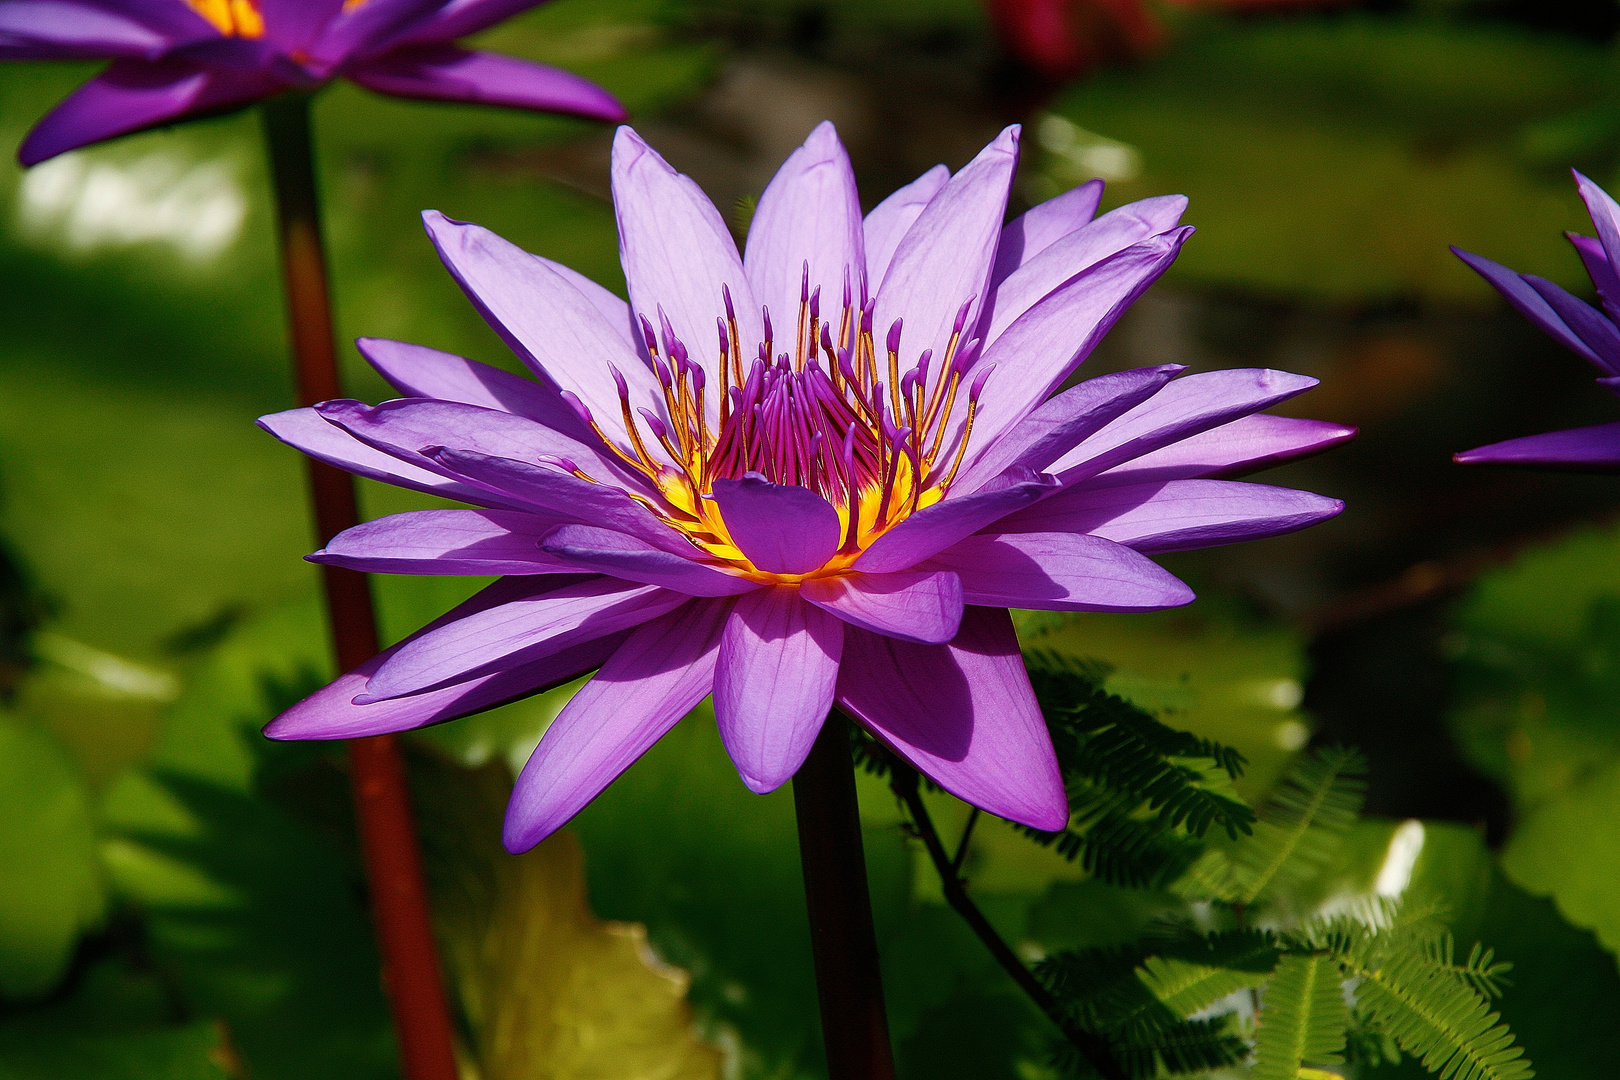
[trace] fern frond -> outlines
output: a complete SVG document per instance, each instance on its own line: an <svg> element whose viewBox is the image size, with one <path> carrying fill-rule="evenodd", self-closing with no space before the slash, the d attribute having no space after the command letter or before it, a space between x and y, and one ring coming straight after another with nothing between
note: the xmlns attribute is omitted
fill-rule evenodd
<svg viewBox="0 0 1620 1080"><path fill-rule="evenodd" d="M1163 1026L1110 1032L1115 1059L1126 1074L1136 1080L1166 1075L1202 1073L1236 1064L1247 1055L1247 1046L1241 1038L1227 1031L1225 1017L1215 1020L1181 1021ZM1054 1048L1052 1063L1060 1075L1078 1080L1091 1080L1098 1075L1070 1044L1063 1043Z"/></svg>
<svg viewBox="0 0 1620 1080"><path fill-rule="evenodd" d="M1494 960L1494 949L1485 948L1479 941L1474 944L1466 960L1456 964L1453 959L1454 945L1450 934L1426 944L1428 964L1446 971L1487 1000L1500 996L1505 985L1511 985L1505 974L1514 966L1510 962Z"/></svg>
<svg viewBox="0 0 1620 1080"><path fill-rule="evenodd" d="M1126 795L1106 792L1085 781L1075 781L1068 786L1072 813L1070 826L1061 832L1046 832L1015 824L1015 829L1042 846L1052 847L1066 859L1078 862L1090 875L1106 883L1133 888L1160 888L1179 877L1196 861L1203 848L1194 839L1156 818L1134 817L1135 800Z"/></svg>
<svg viewBox="0 0 1620 1080"><path fill-rule="evenodd" d="M1489 1007L1488 997L1474 985L1481 979L1493 990L1501 978L1500 965L1493 964L1488 954L1476 948L1463 966L1450 963L1450 944L1434 945L1434 937L1421 925L1378 933L1344 922L1322 935L1344 973L1361 980L1357 988L1358 1008L1370 1022L1444 1080L1525 1080L1535 1074L1506 1024Z"/></svg>
<svg viewBox="0 0 1620 1080"><path fill-rule="evenodd" d="M1296 1080L1305 1064L1330 1065L1342 1063L1349 1017L1338 965L1327 955L1290 954L1282 957L1264 994L1263 1006L1257 1018L1256 1063L1252 1080Z"/></svg>
<svg viewBox="0 0 1620 1080"><path fill-rule="evenodd" d="M1253 834L1221 850L1211 852L1190 872L1187 887L1236 904L1251 905L1258 899L1299 886L1326 868L1357 819L1365 789L1365 761L1357 750L1333 747L1320 749L1297 762L1258 811Z"/></svg>
<svg viewBox="0 0 1620 1080"><path fill-rule="evenodd" d="M1138 977L1172 1013L1185 1017L1204 1009L1234 992L1263 984L1276 967L1280 954L1276 941L1270 933L1256 930L1233 930L1168 943L1144 961L1137 971Z"/></svg>

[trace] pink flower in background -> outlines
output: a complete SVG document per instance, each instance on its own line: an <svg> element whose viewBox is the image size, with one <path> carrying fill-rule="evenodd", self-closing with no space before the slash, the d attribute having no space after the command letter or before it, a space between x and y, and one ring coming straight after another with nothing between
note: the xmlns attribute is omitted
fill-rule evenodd
<svg viewBox="0 0 1620 1080"><path fill-rule="evenodd" d="M294 87L313 87L340 76L380 93L402 97L499 105L607 120L624 119L623 109L608 92L566 71L502 55L460 48L451 43L534 6L539 0L0 0L0 59L111 59L111 66L76 91L34 127L18 152L22 163L29 166L69 150L188 117L240 108Z"/></svg>
<svg viewBox="0 0 1620 1080"><path fill-rule="evenodd" d="M1261 412L1315 384L1308 378L1253 368L1186 375L1174 364L1109 374L1060 390L1103 335L1173 260L1187 237L1181 196L1150 198L1094 219L1102 185L1093 181L1003 225L1019 132L1011 127L957 174L937 166L862 217L846 152L826 123L783 166L760 199L741 258L722 217L700 190L625 127L613 145L612 180L629 304L564 266L524 252L484 229L428 212L425 224L451 274L535 376L532 380L417 345L367 338L360 349L404 397L375 407L346 400L264 417L261 425L304 452L359 474L474 504L391 516L346 531L311 559L370 572L505 576L453 611L284 713L265 729L274 738L350 738L443 722L599 670L559 714L520 776L508 814L505 843L521 851L560 827L711 692L722 738L746 785L765 793L794 776L834 704L948 791L1010 820L1053 831L1068 821L1066 794L1006 609L1145 611L1189 603L1193 592L1146 556L1290 532L1338 514L1337 499L1224 479L1343 441L1351 429Z"/></svg>

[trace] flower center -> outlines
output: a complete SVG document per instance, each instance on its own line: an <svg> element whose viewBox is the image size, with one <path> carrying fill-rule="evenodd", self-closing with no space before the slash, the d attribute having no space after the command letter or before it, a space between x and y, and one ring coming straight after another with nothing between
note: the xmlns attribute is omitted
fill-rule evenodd
<svg viewBox="0 0 1620 1080"><path fill-rule="evenodd" d="M705 552L763 580L783 579L754 567L732 541L712 494L714 482L756 472L776 484L803 486L823 496L838 512L842 543L824 567L791 580L835 574L848 568L870 544L900 521L943 498L960 468L989 366L967 378L980 341L961 342L971 299L961 305L943 359L926 350L902 372L900 319L888 329L882 355L876 349L872 325L874 302L863 294L856 304L846 270L842 310L836 324L821 317L820 289L810 292L806 263L793 350L776 352L769 309L763 309L763 339L746 365L729 289L722 289L725 315L717 318L719 352L718 423L710 422L706 368L693 361L660 309L661 335L644 314L640 318L645 344L662 391L664 414L632 404L627 383L614 368L629 447L608 438L574 394L564 394L578 414L629 467L653 480L662 499L638 499ZM649 452L654 441L665 451L673 467ZM587 480L570 462L558 463ZM963 420L952 428L953 413Z"/></svg>
<svg viewBox="0 0 1620 1080"><path fill-rule="evenodd" d="M263 19L254 0L185 0L190 7L219 30L223 36L255 39L263 36L265 28Z"/></svg>

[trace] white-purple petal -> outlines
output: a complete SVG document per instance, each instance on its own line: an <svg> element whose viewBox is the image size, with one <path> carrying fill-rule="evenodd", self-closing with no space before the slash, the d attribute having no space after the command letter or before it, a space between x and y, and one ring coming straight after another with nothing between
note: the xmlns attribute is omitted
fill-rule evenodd
<svg viewBox="0 0 1620 1080"><path fill-rule="evenodd" d="M1004 227L1000 236L991 281L993 290L1011 274L1039 255L1053 244L1091 222L1099 205L1104 189L1104 180L1092 179L1030 209Z"/></svg>
<svg viewBox="0 0 1620 1080"><path fill-rule="evenodd" d="M1542 466L1580 471L1613 471L1620 468L1620 421L1600 425L1552 432L1513 439L1454 454L1454 461L1466 464L1494 464Z"/></svg>
<svg viewBox="0 0 1620 1080"><path fill-rule="evenodd" d="M1026 469L1021 477L1013 469L1005 486L986 488L976 493L925 507L891 528L866 549L853 565L855 569L871 573L889 573L910 569L965 537L1034 502L1054 489L1057 483L1051 477L1034 477Z"/></svg>
<svg viewBox="0 0 1620 1080"><path fill-rule="evenodd" d="M700 553L694 546L686 556L675 554L623 533L595 526L571 524L554 527L542 540L540 549L579 572L601 573L626 580L659 586L691 596L730 596L752 591L761 587L758 581L696 561Z"/></svg>
<svg viewBox="0 0 1620 1080"><path fill-rule="evenodd" d="M564 825L712 690L721 633L733 600L699 600L639 628L570 701L548 729L520 775L509 804L502 837L511 852L527 850Z"/></svg>
<svg viewBox="0 0 1620 1080"><path fill-rule="evenodd" d="M464 509L436 509L401 513L357 525L337 535L321 550L307 557L309 561L373 573L469 575L524 575L590 572L546 553L540 547L541 539L560 523L556 517L528 512Z"/></svg>
<svg viewBox="0 0 1620 1080"><path fill-rule="evenodd" d="M627 114L621 104L603 88L567 70L496 53L463 49L447 45L421 45L396 48L345 69L344 76L372 91L402 98L503 106L612 122L623 120ZM368 0L368 8L380 0Z"/></svg>
<svg viewBox="0 0 1620 1080"><path fill-rule="evenodd" d="M1191 590L1167 571L1136 551L1102 537L1064 532L982 534L968 537L926 563L927 568L954 570L961 578L965 602L970 605L1045 610L1092 611L1149 611L1184 605L1195 598Z"/></svg>
<svg viewBox="0 0 1620 1080"><path fill-rule="evenodd" d="M869 290L874 291L881 283L898 245L932 199L944 188L952 175L945 165L936 165L909 184L892 193L875 207L863 220L863 236ZM853 302L861 302L857 295Z"/></svg>
<svg viewBox="0 0 1620 1080"><path fill-rule="evenodd" d="M957 575L948 571L929 571L870 574L855 572L804 581L799 589L804 600L861 629L919 643L941 644L951 640L958 634L964 609L962 587Z"/></svg>
<svg viewBox="0 0 1620 1080"><path fill-rule="evenodd" d="M715 712L722 739L746 786L757 794L772 791L794 775L805 759L831 707L844 638L844 623L802 599L792 587L773 586L737 599L722 635L713 691Z"/></svg>
<svg viewBox="0 0 1620 1080"><path fill-rule="evenodd" d="M1143 454L1087 480L1086 487L1198 478L1230 478L1269 467L1339 445L1355 436L1357 429L1332 422L1254 413Z"/></svg>
<svg viewBox="0 0 1620 1080"><path fill-rule="evenodd" d="M819 568L839 549L840 525L836 510L822 496L801 486L773 484L752 472L740 480L716 480L712 493L732 540L753 566L772 574L804 574Z"/></svg>

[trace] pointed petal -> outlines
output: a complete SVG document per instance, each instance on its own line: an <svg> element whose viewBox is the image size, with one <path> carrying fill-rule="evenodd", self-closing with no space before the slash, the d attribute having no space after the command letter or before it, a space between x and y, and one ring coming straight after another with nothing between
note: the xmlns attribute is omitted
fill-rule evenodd
<svg viewBox="0 0 1620 1080"><path fill-rule="evenodd" d="M430 447L445 447L487 456L528 461L559 459L570 461L596 479L648 494L653 490L644 478L608 457L606 447L589 431L581 433L584 440L516 414L455 401L421 398L407 398L388 401L376 406L343 399L321 403L314 408L327 421L370 446L426 469L443 472L443 467L422 451Z"/></svg>
<svg viewBox="0 0 1620 1080"><path fill-rule="evenodd" d="M1316 379L1268 369L1228 369L1185 376L1172 381L1157 394L1072 449L1050 467L1066 486L1132 459L1269 407L1304 392L1317 384Z"/></svg>
<svg viewBox="0 0 1620 1080"><path fill-rule="evenodd" d="M1330 422L1254 413L1144 454L1089 479L1087 486L1198 478L1231 478L1337 446L1355 436L1356 428Z"/></svg>
<svg viewBox="0 0 1620 1080"><path fill-rule="evenodd" d="M1065 491L997 523L998 533L1084 533L1105 538L1140 552L1153 553L1188 550L1284 534L1330 519L1342 511L1344 502L1304 491L1235 481L1195 479Z"/></svg>
<svg viewBox="0 0 1620 1080"><path fill-rule="evenodd" d="M379 654L275 718L262 730L265 737L281 740L358 738L411 730L466 716L560 686L602 665L629 636L629 630L573 646L548 657L427 693L361 705L354 704L354 699L362 694L371 675L396 652L400 645ZM418 636L437 628L442 620L420 631Z"/></svg>
<svg viewBox="0 0 1620 1080"><path fill-rule="evenodd" d="M1567 232L1567 237L1576 250L1599 296L1604 311L1611 321L1620 319L1620 278L1599 241L1593 238Z"/></svg>
<svg viewBox="0 0 1620 1080"><path fill-rule="evenodd" d="M909 184L893 192L873 209L863 221L863 245L865 250L869 289L874 290L881 284L897 247L925 208L950 180L950 171L945 165L936 165ZM852 285L859 284L852 278Z"/></svg>
<svg viewBox="0 0 1620 1080"><path fill-rule="evenodd" d="M544 0L450 0L428 18L405 31L392 44L444 42L471 35L535 6Z"/></svg>
<svg viewBox="0 0 1620 1080"><path fill-rule="evenodd" d="M689 558L674 554L622 533L602 528L584 525L563 525L548 532L540 546L542 550L578 571L604 574L626 580L661 586L691 596L732 596L758 589L761 583L695 561L699 553L694 547Z"/></svg>
<svg viewBox="0 0 1620 1080"><path fill-rule="evenodd" d="M761 196L749 228L743 263L756 301L770 308L784 338L798 318L806 261L809 291L821 290L822 308L835 324L846 272L853 283L865 263L861 213L854 175L846 152L831 122L822 121L803 144L788 157ZM815 341L809 343L810 356L816 353Z"/></svg>
<svg viewBox="0 0 1620 1080"><path fill-rule="evenodd" d="M575 429L577 417L549 387L498 368L413 343L377 338L359 338L355 344L364 358L404 397L443 399L516 414L553 428Z"/></svg>
<svg viewBox="0 0 1620 1080"><path fill-rule="evenodd" d="M1136 299L1169 268L1190 232L1190 228L1155 236L1106 258L1039 302L987 347L977 364L995 364L995 369L985 387L968 452L973 457L1026 417L1071 375ZM965 410L954 416L946 446L952 445L965 425Z"/></svg>
<svg viewBox="0 0 1620 1080"><path fill-rule="evenodd" d="M1104 180L1092 179L1026 211L1003 229L999 240L996 260L991 277L992 288L996 287L1012 273L1028 263L1054 243L1091 222L1099 205L1104 189Z"/></svg>
<svg viewBox="0 0 1620 1080"><path fill-rule="evenodd" d="M622 329L612 325L593 301L544 262L480 226L450 220L435 210L423 213L424 225L447 268L489 324L543 382L578 395L606 435L628 446L619 397L609 364L618 369L627 382L632 402L649 402L655 410L664 398L653 372L626 344Z"/></svg>
<svg viewBox="0 0 1620 1080"><path fill-rule="evenodd" d="M984 340L991 344L1029 309L1091 267L1150 238L1175 231L1188 202L1184 195L1157 196L1122 206L1057 240L997 285L987 303Z"/></svg>
<svg viewBox="0 0 1620 1080"><path fill-rule="evenodd" d="M260 417L256 424L278 439L317 460L363 477L464 502L514 510L523 505L520 501L502 498L487 490L448 477L439 472L409 463L364 443L342 429L329 423L313 408L301 408Z"/></svg>
<svg viewBox="0 0 1620 1080"><path fill-rule="evenodd" d="M971 162L954 176L927 206L899 244L878 290L873 326L880 344L895 319L903 319L902 356L912 363L927 348L938 361L945 358L958 310L970 300L965 327L974 328L988 291L989 276L1018 156L1018 126L1008 127ZM936 372L944 372L945 364L935 363Z"/></svg>
<svg viewBox="0 0 1620 1080"><path fill-rule="evenodd" d="M1027 471L1012 470L1008 476L1009 483L921 509L883 534L854 562L854 568L871 573L890 573L909 569L971 534L985 528L1001 518L1032 503L1055 488L1055 482L1049 478L1037 478Z"/></svg>
<svg viewBox="0 0 1620 1080"><path fill-rule="evenodd" d="M1546 279L1527 274L1519 276L1541 296L1560 318L1598 357L1607 371L1620 371L1620 330L1598 311Z"/></svg>
<svg viewBox="0 0 1620 1080"><path fill-rule="evenodd" d="M722 739L746 786L757 794L772 791L793 776L803 763L831 707L844 637L843 622L801 600L794 589L775 585L738 599L723 632L714 684L715 713Z"/></svg>
<svg viewBox="0 0 1620 1080"><path fill-rule="evenodd" d="M177 58L151 63L140 60L119 60L74 92L34 127L18 151L19 162L28 167L64 152L163 124L189 114L230 109L276 93L285 85L261 71L209 68Z"/></svg>
<svg viewBox="0 0 1620 1080"><path fill-rule="evenodd" d="M837 511L820 495L801 486L772 484L758 474L749 473L741 480L720 480L713 483L714 498L734 544L757 569L776 574L805 574L822 566L839 549L840 527Z"/></svg>
<svg viewBox="0 0 1620 1080"><path fill-rule="evenodd" d="M986 447L959 476L951 488L952 493L972 493L1013 465L1041 472L1080 441L1159 391L1170 379L1186 369L1180 365L1165 365L1106 374L1083 382L1042 403L1022 421Z"/></svg>
<svg viewBox="0 0 1620 1080"><path fill-rule="evenodd" d="M472 452L438 448L431 453L430 460L451 474L492 493L503 493L513 503L546 511L585 524L608 528L646 541L654 546L679 555L692 551L691 543L623 491L608 484L592 483L559 471L507 458L491 457Z"/></svg>
<svg viewBox="0 0 1620 1080"><path fill-rule="evenodd" d="M612 184L622 257L633 310L657 324L660 305L693 360L702 363L710 387L720 387L715 319L725 314L721 287L730 288L743 349L751 349L764 338L761 314L730 233L717 209L691 178L677 172L632 130L621 126L613 143ZM718 416L717 393L706 396Z"/></svg>
<svg viewBox="0 0 1620 1080"><path fill-rule="evenodd" d="M1620 205L1601 188L1577 170L1572 170L1577 183L1578 191L1587 208L1612 273L1620 273L1620 235Z"/></svg>
<svg viewBox="0 0 1620 1080"><path fill-rule="evenodd" d="M357 704L416 694L469 680L549 656L574 645L638 626L683 604L690 598L657 588L603 577L562 575L539 578L503 578L467 602L468 611L431 633L419 635L403 646L373 674ZM502 600L492 605L485 593Z"/></svg>
<svg viewBox="0 0 1620 1080"><path fill-rule="evenodd" d="M340 12L345 0L257 0L265 25L265 40L272 43L284 54L307 52L322 32Z"/></svg>
<svg viewBox="0 0 1620 1080"><path fill-rule="evenodd" d="M546 554L539 546L541 538L560 523L558 518L538 514L495 510L442 509L406 512L359 524L335 536L323 549L307 557L309 561L372 573L471 575L524 575L589 572Z"/></svg>
<svg viewBox="0 0 1620 1080"><path fill-rule="evenodd" d="M1497 263L1452 246L1453 253L1494 287L1522 314L1559 342L1610 374L1620 374L1607 366L1563 321L1539 294L1515 272Z"/></svg>
<svg viewBox="0 0 1620 1080"><path fill-rule="evenodd" d="M806 581L799 587L803 599L852 625L876 633L920 643L941 644L950 641L959 633L963 610L962 588L959 578L949 571L873 574L854 573Z"/></svg>
<svg viewBox="0 0 1620 1080"><path fill-rule="evenodd" d="M1049 735L1039 711L1007 612L969 607L959 636L949 645L920 645L853 629L847 630L837 692L837 704L897 753L954 795L1004 818L1049 832L1064 828L1069 818L1067 799Z"/></svg>
<svg viewBox="0 0 1620 1080"><path fill-rule="evenodd" d="M989 533L968 537L928 562L927 567L953 570L961 577L965 602L971 605L1047 610L1094 611L1148 611L1184 605L1195 598L1187 586L1146 557L1122 545L1100 537L1071 533Z"/></svg>
<svg viewBox="0 0 1620 1080"><path fill-rule="evenodd" d="M358 64L344 72L347 78L375 92L402 98L502 106L611 122L622 121L627 115L621 103L603 88L570 72L547 65L495 53L462 49L447 45L418 45L398 48Z"/></svg>
<svg viewBox="0 0 1620 1080"><path fill-rule="evenodd" d="M315 70L329 69L354 56L359 56L373 51L442 5L443 0L365 0L359 3L345 2L340 12L323 27L318 38L305 51L308 65Z"/></svg>
<svg viewBox="0 0 1620 1080"><path fill-rule="evenodd" d="M720 638L732 600L699 600L647 624L636 631L573 698L549 728L517 781L506 817L503 839L509 851L520 852L533 846L565 824L712 690Z"/></svg>
<svg viewBox="0 0 1620 1080"><path fill-rule="evenodd" d="M162 11L153 13L159 18L141 18L141 11L123 10L88 0L14 0L0 5L0 59L101 59L136 56L153 61L180 42L217 33L207 22L180 4L181 12Z"/></svg>
<svg viewBox="0 0 1620 1080"><path fill-rule="evenodd" d="M1595 426L1545 433L1505 441L1456 454L1453 460L1465 464L1497 464L1562 468L1578 471L1610 472L1620 468L1620 421Z"/></svg>

